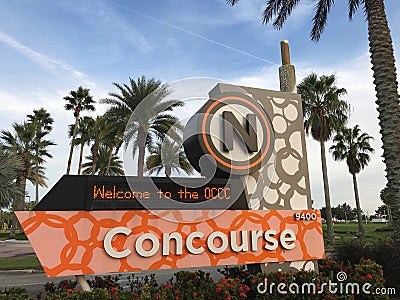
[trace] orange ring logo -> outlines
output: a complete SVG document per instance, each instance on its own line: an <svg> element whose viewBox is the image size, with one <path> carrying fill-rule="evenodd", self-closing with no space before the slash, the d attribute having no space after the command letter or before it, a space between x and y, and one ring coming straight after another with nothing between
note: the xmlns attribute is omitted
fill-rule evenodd
<svg viewBox="0 0 400 300"><path fill-rule="evenodd" d="M238 170L243 170L250 169L256 166L261 163L266 156L270 147L271 141L271 132L269 123L265 117L264 113L253 103L246 99L242 98L238 96L228 96L221 98L214 102L210 106L206 111L203 116L202 125L202 137L204 144L209 152L213 157L217 161L221 164L231 169ZM244 166L238 166L230 164L223 160L214 152L209 143L207 139L206 132L207 132L206 127L206 122L209 115L213 108L218 104L229 100L235 100L243 102L252 107L258 114L262 119L264 123L267 130L267 142L264 150L261 156L254 162Z"/></svg>

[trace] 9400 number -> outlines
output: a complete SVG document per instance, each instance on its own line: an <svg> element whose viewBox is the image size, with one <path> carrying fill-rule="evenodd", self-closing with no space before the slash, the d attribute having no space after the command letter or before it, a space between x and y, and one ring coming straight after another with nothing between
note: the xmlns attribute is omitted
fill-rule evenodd
<svg viewBox="0 0 400 300"><path fill-rule="evenodd" d="M294 215L294 219L297 221L302 220L309 221L313 221L317 219L317 217L316 213L312 213L309 212L305 213L295 213Z"/></svg>

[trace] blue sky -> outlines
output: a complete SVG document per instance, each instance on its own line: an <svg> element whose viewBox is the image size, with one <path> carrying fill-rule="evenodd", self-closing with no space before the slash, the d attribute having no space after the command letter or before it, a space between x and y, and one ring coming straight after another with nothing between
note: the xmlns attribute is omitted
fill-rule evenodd
<svg viewBox="0 0 400 300"><path fill-rule="evenodd" d="M233 83L271 89L279 89L278 70L280 63L279 41L286 39L290 42L292 63L296 66L298 82L313 70L319 74L337 74L339 87L345 87L348 91L346 98L354 108L350 125L360 124L361 129L375 137L374 145L376 152L371 163L359 176L359 185L362 207L371 213L379 204L379 192L385 185L384 166L381 160L380 139L368 50L367 27L362 10L358 12L352 22L348 22L346 1L338 0L330 15L327 27L319 43L314 43L309 38L314 1L304 0L281 31L276 31L270 26L261 25L261 12L264 0L241 0L235 8L227 6L225 0L190 1L176 0L161 1L93 0L59 1L48 0L36 1L4 1L0 2L0 53L1 61L0 84L0 129L10 129L12 122L22 122L26 115L43 106L49 110L56 120L52 137L58 145L52 148L53 158L47 165L50 188L65 172L68 150L67 125L73 122L72 112L63 111L64 96L81 85L90 89L96 101L114 90L111 82L127 83L129 77L136 78L143 75L169 82L194 77L213 77ZM329 175L333 206L346 201L354 207L354 199L351 178L344 163L333 162L328 155ZM323 192L318 143L307 138L312 194L316 207L323 207ZM400 7L396 1L386 1L386 9L394 43L396 57L398 62L400 47ZM99 114L106 108L98 106ZM33 187L28 188L33 198Z"/></svg>

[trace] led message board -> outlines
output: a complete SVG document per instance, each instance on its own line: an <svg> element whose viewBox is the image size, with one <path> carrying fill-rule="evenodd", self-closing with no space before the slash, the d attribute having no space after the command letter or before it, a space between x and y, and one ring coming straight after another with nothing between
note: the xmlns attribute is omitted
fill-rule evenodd
<svg viewBox="0 0 400 300"><path fill-rule="evenodd" d="M120 176L64 175L46 196L34 207L34 211L100 210L144 209L148 208L155 209L224 209L229 207L233 209L247 209L247 204L243 190L242 180L233 178L229 179L217 178L210 180L199 178L180 178L150 177ZM184 205L191 204L191 206Z"/></svg>

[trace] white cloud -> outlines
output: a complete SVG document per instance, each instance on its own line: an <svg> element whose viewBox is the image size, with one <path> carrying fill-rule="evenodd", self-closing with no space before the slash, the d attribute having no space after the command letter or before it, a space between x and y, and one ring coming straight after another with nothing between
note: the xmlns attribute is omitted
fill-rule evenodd
<svg viewBox="0 0 400 300"><path fill-rule="evenodd" d="M77 79L81 80L93 85L93 83L87 80L86 75L79 71L75 69L70 65L49 57L42 53L38 52L19 42L18 41L2 32L0 32L0 41L12 48L46 69L51 71L56 70L60 70L65 71L73 75Z"/></svg>

